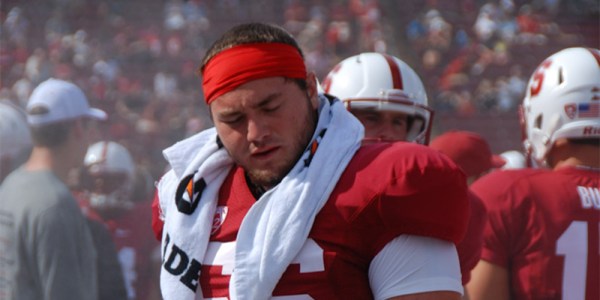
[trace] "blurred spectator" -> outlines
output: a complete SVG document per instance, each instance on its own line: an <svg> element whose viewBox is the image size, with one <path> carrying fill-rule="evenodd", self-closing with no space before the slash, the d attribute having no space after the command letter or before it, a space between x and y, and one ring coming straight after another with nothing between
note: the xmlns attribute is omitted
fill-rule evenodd
<svg viewBox="0 0 600 300"><path fill-rule="evenodd" d="M428 47L438 50L445 51L449 48L452 38L452 25L446 21L442 15L439 11L435 9L431 9L425 14L425 18L424 23L427 29L427 39Z"/></svg>
<svg viewBox="0 0 600 300"><path fill-rule="evenodd" d="M25 107L27 101L34 87L34 83L26 77L22 76L14 83L12 87L12 91L16 97L18 105L21 107Z"/></svg>
<svg viewBox="0 0 600 300"><path fill-rule="evenodd" d="M506 87L508 91L510 96L515 103L520 103L521 99L525 96L525 89L527 84L526 80L523 76L522 71L522 67L519 65L514 65L510 67L509 76Z"/></svg>
<svg viewBox="0 0 600 300"><path fill-rule="evenodd" d="M126 139L128 144L146 144L147 136L134 134L137 126L143 131L166 120L152 120L162 117L152 103L157 100L172 100L176 97L180 103L170 108L169 116L186 116L185 109L195 107L205 110L194 61L203 55L207 45L220 34L220 29L239 22L255 18L282 25L296 36L304 51L307 64L321 78L343 57L369 51L386 52L412 58L411 63L424 79L424 84L431 96L430 103L438 112L463 116L498 111L516 113L514 102L522 97L524 80L520 75L513 75L512 67L523 71L533 68L531 56L568 44L597 44L597 20L585 15L585 11L597 11L597 5L587 0L578 1L577 10L572 4L559 1L425 1L409 0L400 2L369 0L335 1L302 0L276 1L215 1L187 0L147 1L84 0L38 3L27 1L6 0L0 8L2 19L0 42L0 87L11 89L23 107L32 87L51 76L76 81L88 94L92 103L100 106L111 115L110 131L104 133L105 138ZM164 145L176 128L185 131L186 120L173 119L168 130L153 130L154 145ZM131 149L136 162L149 161L164 164L160 150L138 152ZM495 24L486 29L487 42L481 41L476 30L479 17L486 15ZM546 40L542 47L537 41L540 37Z"/></svg>
<svg viewBox="0 0 600 300"><path fill-rule="evenodd" d="M542 29L542 25L538 15L536 14L531 6L526 4L521 7L516 18L519 30L519 42L526 44L534 44L540 46L546 43L547 37L543 34Z"/></svg>
<svg viewBox="0 0 600 300"><path fill-rule="evenodd" d="M484 11L482 10L478 16L476 21L474 25L474 30L476 34L479 41L487 45L490 45L493 36L494 36L497 26L496 20L492 20L492 12Z"/></svg>
<svg viewBox="0 0 600 300"><path fill-rule="evenodd" d="M25 67L25 75L32 83L36 85L50 77L52 72L52 68L47 56L47 52L42 48L36 48L33 52L31 56L27 59Z"/></svg>
<svg viewBox="0 0 600 300"><path fill-rule="evenodd" d="M16 7L11 8L7 15L6 19L4 22L3 27L8 35L8 40L16 44L23 44L27 42L29 26L30 24L28 20L20 7L14 6Z"/></svg>
<svg viewBox="0 0 600 300"><path fill-rule="evenodd" d="M23 167L18 168L8 175L0 186L0 237L1 243L0 261L4 262L0 274L0 293L10 298L39 299L97 299L97 254L89 228L66 184L71 169L81 166L90 134L94 130L93 119L105 119L106 115L103 111L89 107L87 99L81 89L72 83L49 78L34 89L27 107L27 118L34 146L30 156Z"/></svg>

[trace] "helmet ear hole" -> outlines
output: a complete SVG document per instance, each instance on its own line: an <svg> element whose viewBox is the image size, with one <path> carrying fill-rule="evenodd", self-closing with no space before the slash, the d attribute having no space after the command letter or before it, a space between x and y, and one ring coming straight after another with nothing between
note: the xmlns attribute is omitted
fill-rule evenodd
<svg viewBox="0 0 600 300"><path fill-rule="evenodd" d="M542 128L543 120L543 115L538 115L536 119L535 118L534 127L540 129Z"/></svg>
<svg viewBox="0 0 600 300"><path fill-rule="evenodd" d="M564 81L563 70L562 66L560 69L559 67L558 74L559 78L558 79L558 84L561 85Z"/></svg>

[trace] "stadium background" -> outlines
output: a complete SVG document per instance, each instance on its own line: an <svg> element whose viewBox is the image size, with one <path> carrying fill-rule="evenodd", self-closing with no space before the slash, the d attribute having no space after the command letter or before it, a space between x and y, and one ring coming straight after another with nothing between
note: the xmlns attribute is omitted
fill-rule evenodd
<svg viewBox="0 0 600 300"><path fill-rule="evenodd" d="M500 0L492 1L470 0L349 0L345 1L305 0L268 1L214 0L0 0L0 97L24 106L31 91L37 83L51 76L71 80L83 88L92 104L107 111L111 119L101 127L101 138L119 141L130 150L139 164L148 168L156 180L166 167L160 150L180 139L211 125L202 97L199 77L194 73L206 49L218 36L233 25L243 22L260 21L280 24L295 35L304 51L309 68L313 69L321 80L332 67L343 58L365 51L384 51L404 59L420 74L426 86L430 104L436 111L433 135L452 129L474 130L487 138L495 153L520 148L521 133L516 109L522 99L527 79L541 60L560 49L571 46L600 47L600 0Z"/></svg>

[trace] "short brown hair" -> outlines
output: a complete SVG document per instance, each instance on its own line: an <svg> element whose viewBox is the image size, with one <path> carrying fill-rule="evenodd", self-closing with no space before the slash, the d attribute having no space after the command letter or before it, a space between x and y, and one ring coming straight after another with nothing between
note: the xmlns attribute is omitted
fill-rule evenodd
<svg viewBox="0 0 600 300"><path fill-rule="evenodd" d="M67 121L49 124L42 126L34 126L30 127L32 141L35 146L52 148L61 145L67 141L68 136L74 125L75 120L71 120Z"/></svg>
<svg viewBox="0 0 600 300"><path fill-rule="evenodd" d="M208 50L202 61L201 67L199 69L200 74L208 62L216 55L222 51L238 45L253 43L282 43L290 45L296 48L302 57L304 57L302 51L294 38L291 34L281 27L276 25L263 23L247 23L245 24L237 25L226 32L216 41L212 45Z"/></svg>
<svg viewBox="0 0 600 300"><path fill-rule="evenodd" d="M596 147L600 146L600 138L569 138L568 141L569 143L577 145L583 145L596 146Z"/></svg>

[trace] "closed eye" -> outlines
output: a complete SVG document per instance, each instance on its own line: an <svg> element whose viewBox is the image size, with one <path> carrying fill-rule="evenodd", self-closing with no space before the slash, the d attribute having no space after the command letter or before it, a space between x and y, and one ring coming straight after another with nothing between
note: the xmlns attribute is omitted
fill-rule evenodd
<svg viewBox="0 0 600 300"><path fill-rule="evenodd" d="M274 112L280 108L282 104L281 95L281 93L275 93L270 95L261 101L255 107L266 113Z"/></svg>
<svg viewBox="0 0 600 300"><path fill-rule="evenodd" d="M241 121L243 119L243 115L238 113L234 113L236 114L228 114L220 116L219 116L218 120L223 123L231 125Z"/></svg>
<svg viewBox="0 0 600 300"><path fill-rule="evenodd" d="M280 108L280 105L273 105L273 103L271 103L268 105L263 107L263 111L268 112L274 112Z"/></svg>

